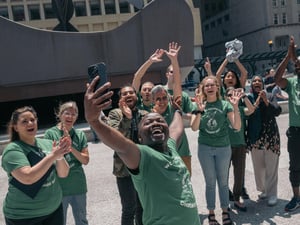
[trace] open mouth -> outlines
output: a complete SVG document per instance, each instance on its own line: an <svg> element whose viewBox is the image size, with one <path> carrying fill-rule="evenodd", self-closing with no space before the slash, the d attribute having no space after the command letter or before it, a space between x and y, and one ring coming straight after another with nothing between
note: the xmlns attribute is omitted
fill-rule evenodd
<svg viewBox="0 0 300 225"><path fill-rule="evenodd" d="M155 126L151 131L151 136L152 140L164 140L165 136L163 127L161 126Z"/></svg>
<svg viewBox="0 0 300 225"><path fill-rule="evenodd" d="M33 128L28 128L27 131L30 132L34 132L36 130Z"/></svg>
<svg viewBox="0 0 300 225"><path fill-rule="evenodd" d="M133 99L132 98L128 98L128 100L127 98L125 102L128 104L132 103L133 101Z"/></svg>
<svg viewBox="0 0 300 225"><path fill-rule="evenodd" d="M262 89L260 85L254 85L253 88L254 90L259 91Z"/></svg>

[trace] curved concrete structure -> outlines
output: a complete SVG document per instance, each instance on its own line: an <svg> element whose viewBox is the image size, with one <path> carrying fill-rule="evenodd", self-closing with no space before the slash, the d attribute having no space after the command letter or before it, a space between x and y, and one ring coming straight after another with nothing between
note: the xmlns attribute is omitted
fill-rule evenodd
<svg viewBox="0 0 300 225"><path fill-rule="evenodd" d="M192 12L185 0L161 0L154 1L121 26L111 31L105 32L82 33L47 31L25 26L0 17L0 47L1 51L0 62L0 102L6 102L40 97L79 93L84 92L87 79L87 67L91 64L102 61L106 63L109 77L114 89L127 82L131 82L133 74L137 69L150 55L157 48L167 48L170 41L178 42L182 47L179 59L181 67L189 67L194 65L193 53L194 35ZM161 82L165 79L163 73L170 60L165 60L161 63L153 65L150 72L158 75L152 76L154 82Z"/></svg>

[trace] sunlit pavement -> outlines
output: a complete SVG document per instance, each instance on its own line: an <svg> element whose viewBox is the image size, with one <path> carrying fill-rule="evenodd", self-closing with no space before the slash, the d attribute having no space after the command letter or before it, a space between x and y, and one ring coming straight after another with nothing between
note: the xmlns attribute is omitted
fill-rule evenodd
<svg viewBox="0 0 300 225"><path fill-rule="evenodd" d="M242 224L258 225L263 224L277 225L296 224L300 224L300 208L291 213L285 213L284 207L292 197L292 193L288 177L288 172L289 160L286 148L286 139L285 132L288 126L288 114L283 114L278 119L278 123L280 128L281 138L281 152L279 170L278 199L278 204L272 207L267 206L267 200L262 200L258 201L258 193L256 190L252 165L251 156L247 155L246 175L245 178L246 187L250 196L250 200L246 200L247 212L240 212L233 208L231 211L231 216L233 220L237 225ZM84 167L87 176L88 184L88 217L90 225L115 225L120 224L121 205L116 186L115 178L112 174L112 161L113 151L101 143L94 144L89 141L90 163ZM192 153L192 181L195 195L197 199L199 215L201 219L202 224L208 224L205 197L205 183L197 157L197 144L198 132L193 132L190 128L186 128L186 132L189 139L190 146ZM5 196L7 189L7 177L3 170L0 173L0 201L2 202ZM219 208L219 199L217 194L216 207L217 205L216 214L217 219L222 225L221 216L221 211ZM75 225L69 208L67 225ZM3 214L0 212L0 225L4 224ZM232 188L233 181L232 176L232 171L230 171L230 187ZM89 129L86 124L81 126L81 128Z"/></svg>

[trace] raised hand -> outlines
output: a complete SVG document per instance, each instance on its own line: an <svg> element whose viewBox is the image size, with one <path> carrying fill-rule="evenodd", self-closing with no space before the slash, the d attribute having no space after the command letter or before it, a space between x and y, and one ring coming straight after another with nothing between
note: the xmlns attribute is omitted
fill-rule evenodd
<svg viewBox="0 0 300 225"><path fill-rule="evenodd" d="M213 75L212 72L211 68L211 64L209 58L207 57L205 62L204 67L208 75Z"/></svg>
<svg viewBox="0 0 300 225"><path fill-rule="evenodd" d="M167 52L166 50L164 51L166 55L170 58L170 60L177 58L179 50L181 49L181 46L177 45L179 44L175 42L171 42L170 44L169 42L169 49Z"/></svg>
<svg viewBox="0 0 300 225"><path fill-rule="evenodd" d="M130 109L126 103L124 98L120 98L119 103L119 107L124 115L127 117L125 118L132 119L132 110Z"/></svg>
<svg viewBox="0 0 300 225"><path fill-rule="evenodd" d="M86 120L90 123L91 122L99 121L98 119L101 111L105 109L110 106L112 101L110 99L114 92L110 91L106 92L112 84L109 82L106 83L95 91L94 90L95 86L99 79L99 76L96 76L90 84L87 84L87 89L84 98L84 102L85 116Z"/></svg>
<svg viewBox="0 0 300 225"><path fill-rule="evenodd" d="M197 97L196 95L195 101L197 105L197 109L201 111L202 112L204 111L206 106L206 102L203 101L203 97L202 95L198 95Z"/></svg>
<svg viewBox="0 0 300 225"><path fill-rule="evenodd" d="M153 63L161 62L162 61L161 57L163 56L164 52L164 50L162 49L157 49L154 54L150 56L149 60Z"/></svg>
<svg viewBox="0 0 300 225"><path fill-rule="evenodd" d="M294 37L292 35L290 38L290 43L288 49L288 55L290 59L294 62L297 60L296 51L296 46L294 41Z"/></svg>
<svg viewBox="0 0 300 225"><path fill-rule="evenodd" d="M239 101L244 94L244 92L242 92L239 88L238 90L234 89L231 93L229 97L228 95L229 102L235 107L238 107Z"/></svg>

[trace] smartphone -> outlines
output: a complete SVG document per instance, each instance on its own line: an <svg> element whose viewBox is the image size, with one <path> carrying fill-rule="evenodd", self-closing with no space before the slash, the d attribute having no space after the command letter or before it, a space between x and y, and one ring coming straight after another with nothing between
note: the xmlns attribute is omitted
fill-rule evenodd
<svg viewBox="0 0 300 225"><path fill-rule="evenodd" d="M91 83L93 79L97 76L101 77L100 78L100 79L97 83L94 90L95 91L100 87L106 83L107 81L107 77L106 66L104 62L99 62L101 63L98 63L88 66L88 71L89 83Z"/></svg>

